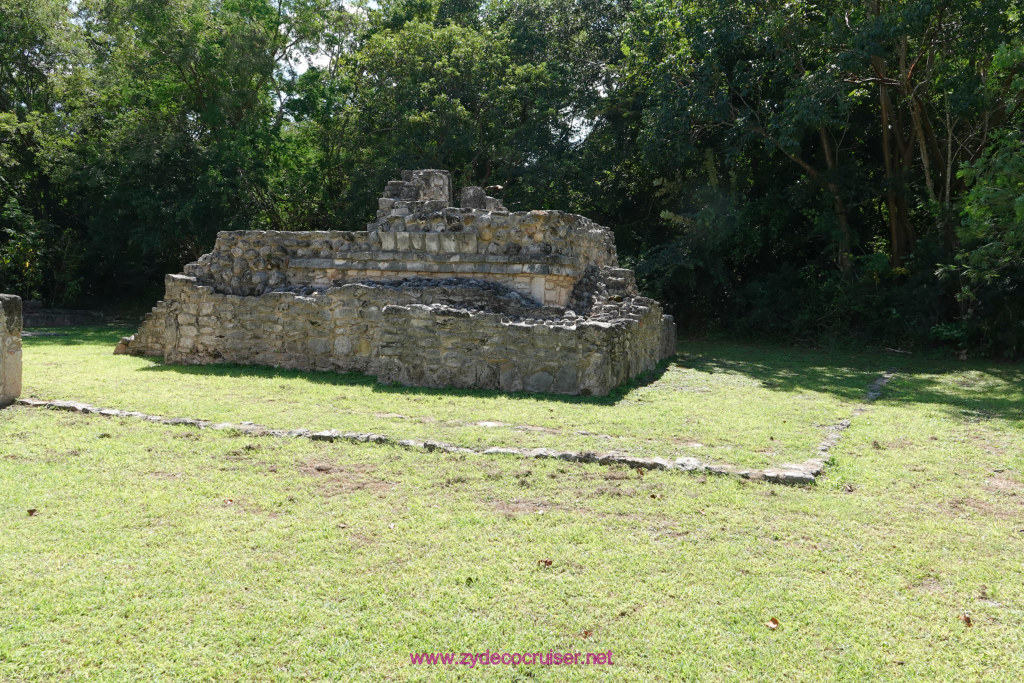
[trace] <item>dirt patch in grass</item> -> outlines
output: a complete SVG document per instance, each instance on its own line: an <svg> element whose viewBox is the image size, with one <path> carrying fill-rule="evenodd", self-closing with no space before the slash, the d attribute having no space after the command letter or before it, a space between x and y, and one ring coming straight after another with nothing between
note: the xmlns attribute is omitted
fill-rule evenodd
<svg viewBox="0 0 1024 683"><path fill-rule="evenodd" d="M253 459L252 454L258 451L262 448L259 444L247 444L240 448L229 451L225 456L226 459L233 461L252 461Z"/></svg>
<svg viewBox="0 0 1024 683"><path fill-rule="evenodd" d="M630 486L599 486L593 492L591 497L600 497L604 496L611 497L636 497L646 495L643 491L636 487Z"/></svg>
<svg viewBox="0 0 1024 683"><path fill-rule="evenodd" d="M457 474L445 478L444 480L435 484L435 486L443 488L458 487L470 481L470 478L464 475Z"/></svg>
<svg viewBox="0 0 1024 683"><path fill-rule="evenodd" d="M1001 520L1020 520L1022 511L1020 504L1003 505L974 497L965 497L951 500L948 504L949 509L958 514L977 514Z"/></svg>
<svg viewBox="0 0 1024 683"><path fill-rule="evenodd" d="M375 534L366 533L350 529L346 529L348 537L356 544L362 546L368 546L376 544L378 540L378 536Z"/></svg>
<svg viewBox="0 0 1024 683"><path fill-rule="evenodd" d="M201 438L200 434L196 431L177 430L169 432L171 437L177 439L196 441Z"/></svg>
<svg viewBox="0 0 1024 683"><path fill-rule="evenodd" d="M993 456L1002 457L1006 456L1008 449L1008 445L1001 440L997 440L991 432L981 432L969 431L966 435L966 440L972 444L982 449L985 453Z"/></svg>
<svg viewBox="0 0 1024 683"><path fill-rule="evenodd" d="M990 491L1015 497L1024 495L1024 483L1021 482L1004 475L999 475L987 479L985 483L985 488Z"/></svg>
<svg viewBox="0 0 1024 683"><path fill-rule="evenodd" d="M933 593L942 592L945 588L944 584L936 577L928 576L921 579L918 583L909 584L907 588L929 593Z"/></svg>
<svg viewBox="0 0 1024 683"><path fill-rule="evenodd" d="M389 491L394 488L394 483L371 475L377 470L377 465L366 463L350 463L342 465L326 460L313 460L304 462L299 465L300 472L318 478L317 485L320 493L326 497L349 494L359 491L380 492Z"/></svg>
<svg viewBox="0 0 1024 683"><path fill-rule="evenodd" d="M47 448L42 454L23 452L19 454L8 454L3 457L6 459L29 462L46 463L65 463L81 456L83 452L79 449L59 450Z"/></svg>
<svg viewBox="0 0 1024 683"><path fill-rule="evenodd" d="M225 498L222 502L222 507L232 509L240 513L257 514L264 515L271 518L280 516L278 512L271 511L264 507L250 500L243 498Z"/></svg>
<svg viewBox="0 0 1024 683"><path fill-rule="evenodd" d="M492 464L486 464L479 467L482 472L483 478L488 481L500 481L504 476L504 471L500 468Z"/></svg>
<svg viewBox="0 0 1024 683"><path fill-rule="evenodd" d="M544 514L553 510L559 509L559 506L543 500L531 499L515 499L510 501L493 501L488 504L494 511L507 517L512 518L530 514Z"/></svg>

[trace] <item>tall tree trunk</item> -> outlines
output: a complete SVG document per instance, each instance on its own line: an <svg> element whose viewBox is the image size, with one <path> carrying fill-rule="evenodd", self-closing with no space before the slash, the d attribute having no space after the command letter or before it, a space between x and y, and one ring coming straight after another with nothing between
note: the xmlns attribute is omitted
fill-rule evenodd
<svg viewBox="0 0 1024 683"><path fill-rule="evenodd" d="M852 245L853 241L849 224L847 208L839 187L830 177L826 185L833 198L833 208L836 220L840 233L840 242L837 263L843 274L848 273L852 265L851 259ZM829 138L827 129L823 126L818 129L828 170L832 172L837 164L837 156Z"/></svg>
<svg viewBox="0 0 1024 683"><path fill-rule="evenodd" d="M888 216L891 255L890 260L893 267L900 267L913 245L913 231L909 219L909 212L903 190L903 176L909 165L913 151L913 139L912 135L909 144L904 141L902 135L902 117L896 112L890 95L885 62L881 56L871 56L871 63L878 77L883 156L885 179L885 198Z"/></svg>

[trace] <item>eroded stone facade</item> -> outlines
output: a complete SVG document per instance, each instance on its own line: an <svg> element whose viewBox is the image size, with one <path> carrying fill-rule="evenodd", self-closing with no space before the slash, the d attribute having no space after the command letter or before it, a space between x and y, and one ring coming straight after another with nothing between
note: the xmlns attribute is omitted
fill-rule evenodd
<svg viewBox="0 0 1024 683"><path fill-rule="evenodd" d="M147 316L137 334L122 340L117 352L165 357L168 362L194 364L219 362L369 373L384 381L411 385L488 388L501 390L603 395L619 384L649 369L675 351L675 325L655 301L639 296L632 271L618 268L612 231L580 216L556 211L510 212L479 188L464 188L459 207L454 207L451 177L444 170L405 171L402 180L388 183L375 221L364 231L295 232L239 231L219 233L213 252L186 266L183 274L167 276L165 297Z"/></svg>
<svg viewBox="0 0 1024 683"><path fill-rule="evenodd" d="M22 346L21 342L22 326L22 303L20 297L8 294L0 294L0 408L10 405L20 396L22 381Z"/></svg>

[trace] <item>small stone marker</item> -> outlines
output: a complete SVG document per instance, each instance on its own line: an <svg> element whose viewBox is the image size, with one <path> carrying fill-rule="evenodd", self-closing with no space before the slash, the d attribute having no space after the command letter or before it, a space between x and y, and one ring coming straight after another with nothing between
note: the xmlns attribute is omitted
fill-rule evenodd
<svg viewBox="0 0 1024 683"><path fill-rule="evenodd" d="M22 303L19 296L7 294L0 294L0 408L10 405L20 396L22 379L22 355L21 344L22 322Z"/></svg>

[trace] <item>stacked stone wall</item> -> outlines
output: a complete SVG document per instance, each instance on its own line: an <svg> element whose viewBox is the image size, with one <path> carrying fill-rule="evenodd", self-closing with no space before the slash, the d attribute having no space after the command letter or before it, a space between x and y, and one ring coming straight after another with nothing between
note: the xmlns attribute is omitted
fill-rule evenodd
<svg viewBox="0 0 1024 683"><path fill-rule="evenodd" d="M370 279L387 280L415 277L456 277L485 279L504 284L544 303L565 305L573 285L588 266L611 266L618 263L611 232L583 217L556 211L498 212L450 207L438 213L454 217L454 223L421 221L412 216L391 217L376 230L359 232L331 231L227 231L219 233L213 251L187 267L185 273L213 286L218 292L253 296L288 285L311 285L326 287L339 282Z"/></svg>
<svg viewBox="0 0 1024 683"><path fill-rule="evenodd" d="M307 370L357 371L377 376L382 381L409 385L471 387L502 390L602 395L628 379L653 368L664 355L666 324L658 306L639 306L631 316L614 322L589 321L570 312L536 306L514 293L487 288L487 284L422 287L387 284L347 284L306 295L289 292L271 292L258 297L221 294L187 276L173 275L167 277L167 296L148 317L131 343L134 354L165 357L166 362L189 364L226 363L266 365Z"/></svg>
<svg viewBox="0 0 1024 683"><path fill-rule="evenodd" d="M364 232L295 232L239 231L219 233L214 250L166 280L166 293L133 337L123 339L116 352L165 357L171 363L241 363L315 370L358 371L378 376L382 381L425 386L449 386L576 394L605 394L621 383L651 368L675 351L675 325L655 301L640 296L631 270L619 269L611 231L580 216L554 211L509 212L479 188L464 188L462 208L452 207L451 178L445 171L426 170L403 173L403 180L389 182L375 222Z"/></svg>

